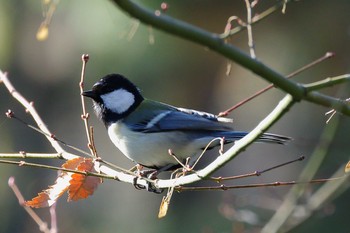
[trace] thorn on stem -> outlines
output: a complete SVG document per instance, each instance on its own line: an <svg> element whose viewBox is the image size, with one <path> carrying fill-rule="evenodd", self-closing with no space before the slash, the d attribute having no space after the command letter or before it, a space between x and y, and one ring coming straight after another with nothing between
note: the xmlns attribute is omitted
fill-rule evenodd
<svg viewBox="0 0 350 233"><path fill-rule="evenodd" d="M18 166L22 167L21 166L25 165L25 161L20 161L18 165Z"/></svg>

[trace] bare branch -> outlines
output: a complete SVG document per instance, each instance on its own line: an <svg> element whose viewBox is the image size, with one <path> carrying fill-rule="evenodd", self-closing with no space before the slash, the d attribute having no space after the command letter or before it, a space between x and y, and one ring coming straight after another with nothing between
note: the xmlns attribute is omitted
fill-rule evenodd
<svg viewBox="0 0 350 233"><path fill-rule="evenodd" d="M47 233L51 233L49 227L48 229L47 223L42 220L30 207L24 205L25 202L23 196L15 183L15 179L14 177L10 177L8 181L8 184L16 196L19 202L19 203L29 215L37 224L38 225L41 232Z"/></svg>
<svg viewBox="0 0 350 233"><path fill-rule="evenodd" d="M251 58L256 59L255 47L253 38L252 27L252 9L251 5L250 0L244 0L246 5L247 15L247 25L246 25L248 36L248 44L251 57Z"/></svg>
<svg viewBox="0 0 350 233"><path fill-rule="evenodd" d="M67 159L71 159L76 157L78 156L73 156L72 154L64 153L65 151L64 150L55 139L47 135L52 135L52 134L46 126L32 104L25 99L13 86L7 77L6 73L5 75L0 69L0 79L5 85L8 90L13 97L14 98L24 106L24 107L30 114L33 118L40 129L44 132L47 139L51 144L54 149L63 156L68 156L64 158Z"/></svg>

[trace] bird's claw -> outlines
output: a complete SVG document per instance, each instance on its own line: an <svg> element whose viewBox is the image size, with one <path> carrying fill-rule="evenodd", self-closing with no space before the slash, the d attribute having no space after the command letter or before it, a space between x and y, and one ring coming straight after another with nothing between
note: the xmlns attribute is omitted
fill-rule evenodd
<svg viewBox="0 0 350 233"><path fill-rule="evenodd" d="M139 172L139 176L134 177L133 182L134 187L138 190L146 189L147 191L152 192L157 194L161 194L164 190L164 189L157 188L153 183L154 182L146 181L146 187L145 185L141 185L137 183L137 181L139 178L146 177L153 180L157 178L156 176L157 172L156 171L152 171L150 174L150 171L145 171L143 172Z"/></svg>

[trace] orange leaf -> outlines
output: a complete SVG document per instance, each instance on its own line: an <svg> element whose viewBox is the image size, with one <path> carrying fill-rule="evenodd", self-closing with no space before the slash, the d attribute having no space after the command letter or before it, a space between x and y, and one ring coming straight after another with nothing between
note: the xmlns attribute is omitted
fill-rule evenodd
<svg viewBox="0 0 350 233"><path fill-rule="evenodd" d="M102 179L98 177L84 175L75 173L71 175L70 185L68 191L68 201L74 200L75 201L80 199L84 199L93 194L97 187L102 181ZM84 161L80 163L76 170L80 171L89 172L97 172L94 168L94 164L92 160L87 158L88 159L84 159Z"/></svg>
<svg viewBox="0 0 350 233"><path fill-rule="evenodd" d="M57 178L54 185L50 186L49 187L48 189L44 190L38 194L38 196L29 201L26 201L25 204L33 208L37 208L48 207L55 203L57 199L61 197L65 191L67 191L70 185L70 182L72 173L62 171L58 177ZM67 162L62 165L62 168L70 169L75 170L84 160L84 158L77 158L66 161Z"/></svg>
<svg viewBox="0 0 350 233"><path fill-rule="evenodd" d="M32 200L28 201L25 202L25 205L34 208L39 208L46 207L50 206L50 202L49 204L50 199L49 195L45 192L46 190L44 191L39 193L38 196L33 198Z"/></svg>
<svg viewBox="0 0 350 233"><path fill-rule="evenodd" d="M81 162L82 162L86 159L82 157L78 157L70 160L67 160L61 167L66 169L70 169L74 170L77 169L77 168Z"/></svg>

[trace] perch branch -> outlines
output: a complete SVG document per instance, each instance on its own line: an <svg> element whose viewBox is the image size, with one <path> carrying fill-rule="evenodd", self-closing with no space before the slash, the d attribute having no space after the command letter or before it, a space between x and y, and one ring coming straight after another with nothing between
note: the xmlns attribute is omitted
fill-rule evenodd
<svg viewBox="0 0 350 233"><path fill-rule="evenodd" d="M204 179L223 166L231 160L252 143L264 132L270 127L279 119L285 114L294 103L294 101L291 95L288 95L282 99L272 112L253 129L248 135L241 139L235 142L235 144L227 151L223 154L218 157L211 163L203 169L195 172L194 174L187 175L179 178L166 180L156 180L155 184L157 188L164 188L181 185L192 183L200 180Z"/></svg>

